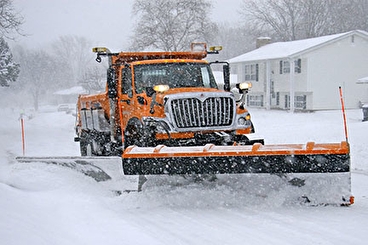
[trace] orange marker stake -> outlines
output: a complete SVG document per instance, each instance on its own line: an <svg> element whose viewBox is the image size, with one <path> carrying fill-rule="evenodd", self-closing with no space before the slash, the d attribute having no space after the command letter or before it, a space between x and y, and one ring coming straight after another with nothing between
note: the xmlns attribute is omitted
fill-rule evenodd
<svg viewBox="0 0 368 245"><path fill-rule="evenodd" d="M346 116L345 109L344 100L343 98L341 86L339 86L340 97L342 109L344 124L344 128L345 132L346 142L348 142L348 133L346 120Z"/></svg>
<svg viewBox="0 0 368 245"><path fill-rule="evenodd" d="M22 116L20 120L21 124L21 131L22 143L22 147L23 157L25 154L25 135L24 124L24 120Z"/></svg>

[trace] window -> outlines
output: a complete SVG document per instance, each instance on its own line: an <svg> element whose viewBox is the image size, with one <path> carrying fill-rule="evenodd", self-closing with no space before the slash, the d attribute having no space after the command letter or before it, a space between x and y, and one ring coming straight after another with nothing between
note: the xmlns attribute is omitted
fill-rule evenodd
<svg viewBox="0 0 368 245"><path fill-rule="evenodd" d="M307 96L305 95L298 95L300 96L295 96L295 103L294 101L295 108L302 109L306 109L306 102Z"/></svg>
<svg viewBox="0 0 368 245"><path fill-rule="evenodd" d="M307 96L305 95L296 95L294 98L294 105L295 109L301 109L305 110L307 106ZM285 108L290 108L290 97L289 95L285 95Z"/></svg>
<svg viewBox="0 0 368 245"><path fill-rule="evenodd" d="M280 74L290 73L290 62L286 60L282 60L284 61L280 61ZM294 72L297 73L301 73L301 59L298 59L294 60Z"/></svg>
<svg viewBox="0 0 368 245"><path fill-rule="evenodd" d="M295 73L301 73L301 59L296 59L298 60L294 60L294 69Z"/></svg>
<svg viewBox="0 0 368 245"><path fill-rule="evenodd" d="M204 86L207 87L211 87L210 77L207 67L201 67L201 72L203 83Z"/></svg>
<svg viewBox="0 0 368 245"><path fill-rule="evenodd" d="M280 74L290 73L290 65L289 61L280 61Z"/></svg>
<svg viewBox="0 0 368 245"><path fill-rule="evenodd" d="M258 75L259 71L258 64L248 64L250 65L245 65L245 81L258 81Z"/></svg>

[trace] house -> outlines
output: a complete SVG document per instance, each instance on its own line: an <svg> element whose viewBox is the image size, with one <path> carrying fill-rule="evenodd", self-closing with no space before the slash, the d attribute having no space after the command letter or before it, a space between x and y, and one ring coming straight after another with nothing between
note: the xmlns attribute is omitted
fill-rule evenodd
<svg viewBox="0 0 368 245"><path fill-rule="evenodd" d="M346 108L358 108L361 101L367 101L368 84L358 84L357 80L368 75L368 32L356 30L349 32L295 41L271 43L269 38L262 38L257 40L258 48L252 51L228 60L232 69L237 75L237 82L251 81L253 86L248 95L248 107L260 107L268 109L307 110L324 110L341 108L339 87L342 88Z"/></svg>
<svg viewBox="0 0 368 245"><path fill-rule="evenodd" d="M81 86L75 86L68 89L60 90L53 93L54 100L56 100L56 103L59 104L65 104L65 103L69 104L76 103L79 94L88 94L88 92Z"/></svg>

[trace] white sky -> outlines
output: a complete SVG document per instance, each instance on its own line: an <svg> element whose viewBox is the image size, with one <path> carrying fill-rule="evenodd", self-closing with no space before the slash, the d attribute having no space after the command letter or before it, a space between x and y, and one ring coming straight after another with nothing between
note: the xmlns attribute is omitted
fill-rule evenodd
<svg viewBox="0 0 368 245"><path fill-rule="evenodd" d="M17 43L25 45L30 48L39 48L56 40L59 36L68 35L76 35L85 37L92 42L94 46L106 46L115 51L121 50L128 46L127 40L132 34L132 25L137 19L132 19L131 12L131 8L134 0L13 0L14 8L25 18L25 22L22 26L23 32L29 35L26 37L17 37ZM212 11L212 20L218 22L235 22L240 18L237 12L242 0L213 0L214 9Z"/></svg>

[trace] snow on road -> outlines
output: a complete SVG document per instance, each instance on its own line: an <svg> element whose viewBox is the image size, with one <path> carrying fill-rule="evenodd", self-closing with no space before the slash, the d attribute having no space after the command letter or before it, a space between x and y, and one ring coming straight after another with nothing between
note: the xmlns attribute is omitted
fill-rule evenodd
<svg viewBox="0 0 368 245"><path fill-rule="evenodd" d="M237 191L236 184L220 185L205 182L180 185L147 185L143 192L117 195L113 190L120 187L121 181L99 183L80 173L64 167L39 163L21 164L15 162L14 157L22 154L19 118L19 112L2 108L0 122L0 230L1 244L164 244L365 244L368 237L366 230L368 223L368 122L361 122L361 110L351 110L347 112L353 169L352 180L353 193L357 201L352 207L309 207L283 202L283 192L266 197L250 196L243 192ZM265 137L267 143L304 143L308 141L325 142L338 142L345 139L341 113L337 111L326 111L311 113L290 113L283 111L253 110L251 112L258 132ZM73 142L73 133L74 116L56 111L34 114L32 119L26 119L26 154L42 156L55 155L79 155L79 145Z"/></svg>

